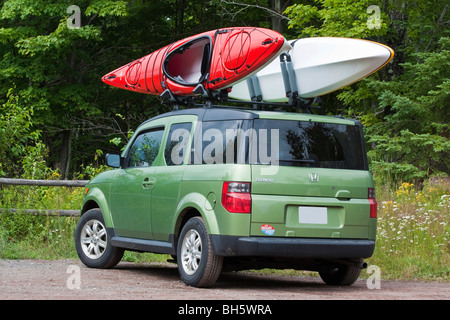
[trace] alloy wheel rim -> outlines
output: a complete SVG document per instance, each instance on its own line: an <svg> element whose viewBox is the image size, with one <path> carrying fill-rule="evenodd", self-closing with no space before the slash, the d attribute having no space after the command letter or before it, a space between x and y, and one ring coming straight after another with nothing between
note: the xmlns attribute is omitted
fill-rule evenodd
<svg viewBox="0 0 450 320"><path fill-rule="evenodd" d="M106 229L104 225L100 221L93 219L86 222L82 229L80 237L82 250L87 257L91 259L99 259L104 253L107 247L107 238Z"/></svg>
<svg viewBox="0 0 450 320"><path fill-rule="evenodd" d="M181 251L182 262L182 266L185 273L189 275L193 275L198 269L200 265L201 259L202 249L201 238L199 234L196 230L190 229L186 234L183 239Z"/></svg>

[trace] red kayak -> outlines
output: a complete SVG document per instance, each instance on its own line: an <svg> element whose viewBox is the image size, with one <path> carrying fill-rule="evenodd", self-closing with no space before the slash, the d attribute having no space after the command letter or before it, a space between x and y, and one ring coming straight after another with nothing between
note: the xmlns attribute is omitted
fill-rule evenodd
<svg viewBox="0 0 450 320"><path fill-rule="evenodd" d="M280 33L267 29L250 27L240 27L215 30L203 33L178 41L117 69L103 76L102 80L109 85L137 92L160 95L168 88L174 96L184 96L193 95L193 89L201 83L205 89L213 91L223 89L231 86L235 83L255 73L272 61L283 52L292 48Z"/></svg>

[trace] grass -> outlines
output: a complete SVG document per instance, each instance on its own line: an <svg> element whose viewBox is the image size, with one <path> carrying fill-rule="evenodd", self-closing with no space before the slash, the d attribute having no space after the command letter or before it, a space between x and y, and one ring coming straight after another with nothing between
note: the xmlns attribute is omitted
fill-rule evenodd
<svg viewBox="0 0 450 320"><path fill-rule="evenodd" d="M378 265L384 274L384 278L395 279L448 280L450 275L449 215L450 211L450 181L448 178L435 180L423 186L422 190L417 190L413 184L403 183L396 191L379 190L378 228L375 254L367 263Z"/></svg>
<svg viewBox="0 0 450 320"><path fill-rule="evenodd" d="M407 279L448 281L450 273L450 252L448 219L450 211L450 178L430 180L420 188L406 182L393 190L378 185L377 189L378 209L378 227L376 247L373 257L367 260L369 265L376 265L380 268L382 279ZM0 213L0 259L77 259L73 238L78 217L35 216L22 213ZM14 186L3 186L1 190L0 208L66 209L77 210L80 206L83 192L82 188L15 186ZM164 262L169 256L144 253L125 252L124 260L134 262ZM369 276L363 271L361 276Z"/></svg>

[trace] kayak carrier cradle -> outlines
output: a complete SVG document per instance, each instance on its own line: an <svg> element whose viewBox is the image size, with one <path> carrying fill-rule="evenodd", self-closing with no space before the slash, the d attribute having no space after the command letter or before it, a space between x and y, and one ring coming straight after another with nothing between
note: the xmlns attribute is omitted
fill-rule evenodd
<svg viewBox="0 0 450 320"><path fill-rule="evenodd" d="M280 54L280 64L286 95L288 102L268 102L262 101L262 94L258 78L254 75L246 79L247 85L251 99L251 101L229 99L228 94L232 88L226 88L219 91L215 91L207 90L202 84L198 84L192 92L197 96L176 96L167 88L160 96L173 106L173 110L177 110L182 106L202 107L243 108L249 109L245 106L251 105L251 109L262 110L272 110L274 109L288 111L297 111L301 109L311 114L311 109L320 109L319 105L322 101L320 97L306 99L299 96L297 83L291 57L288 52ZM228 103L239 104L233 106L214 103Z"/></svg>

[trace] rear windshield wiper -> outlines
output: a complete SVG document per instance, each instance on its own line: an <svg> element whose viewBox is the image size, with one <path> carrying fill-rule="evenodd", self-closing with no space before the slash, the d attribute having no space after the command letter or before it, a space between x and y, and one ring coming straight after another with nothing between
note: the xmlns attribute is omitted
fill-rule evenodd
<svg viewBox="0 0 450 320"><path fill-rule="evenodd" d="M315 163L316 161L317 160L309 159L288 159L290 160L286 159L279 159L280 162L288 162L305 163Z"/></svg>
<svg viewBox="0 0 450 320"><path fill-rule="evenodd" d="M317 162L316 160L308 159L293 159L289 160L285 159L278 159L278 162L286 162L301 163L305 163L312 164ZM269 165L274 163L265 163L259 162L261 163L256 163L254 164Z"/></svg>

